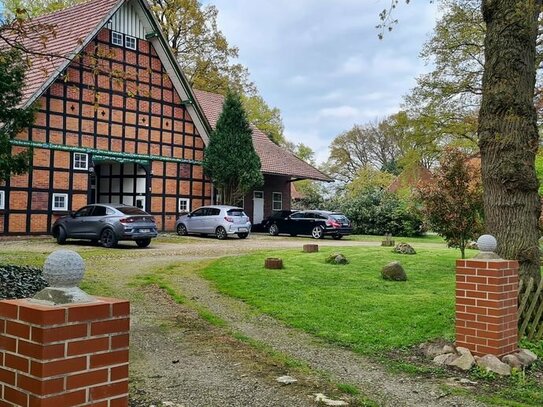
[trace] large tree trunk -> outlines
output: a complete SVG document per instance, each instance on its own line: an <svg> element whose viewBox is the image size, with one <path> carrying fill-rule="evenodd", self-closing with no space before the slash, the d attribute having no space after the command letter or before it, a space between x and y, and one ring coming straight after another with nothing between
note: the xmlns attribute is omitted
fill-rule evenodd
<svg viewBox="0 0 543 407"><path fill-rule="evenodd" d="M539 282L540 276L539 232L538 223L541 207L534 164L538 143L538 133L534 103L536 39L541 0L482 0L483 17L487 27L485 42L485 63L483 81L483 95L479 117L479 144L481 152L485 218L487 232L495 235L498 242L498 254L505 259L515 259L520 261L520 278L535 277Z"/></svg>

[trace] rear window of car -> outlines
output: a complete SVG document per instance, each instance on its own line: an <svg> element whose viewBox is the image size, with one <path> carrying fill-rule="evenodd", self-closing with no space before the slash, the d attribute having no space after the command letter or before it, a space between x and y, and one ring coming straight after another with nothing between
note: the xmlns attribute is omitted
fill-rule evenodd
<svg viewBox="0 0 543 407"><path fill-rule="evenodd" d="M146 212L136 207L118 207L117 210L118 210L124 214L129 215L148 215Z"/></svg>
<svg viewBox="0 0 543 407"><path fill-rule="evenodd" d="M246 216L243 210L241 209L231 209L227 211L227 215L230 216Z"/></svg>
<svg viewBox="0 0 543 407"><path fill-rule="evenodd" d="M348 222L348 220L345 215L341 214L331 214L330 217L331 218L338 221L343 222Z"/></svg>

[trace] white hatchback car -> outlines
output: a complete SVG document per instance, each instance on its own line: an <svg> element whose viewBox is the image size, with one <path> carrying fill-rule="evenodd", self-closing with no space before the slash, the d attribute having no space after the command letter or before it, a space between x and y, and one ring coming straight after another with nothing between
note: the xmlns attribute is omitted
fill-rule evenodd
<svg viewBox="0 0 543 407"><path fill-rule="evenodd" d="M219 240L226 239L228 235L237 234L239 238L243 239L247 238L251 230L251 223L248 216L244 212L242 208L231 206L219 205L201 207L188 214L180 216L176 222L176 230L179 235L184 236L188 234L199 234L203 235L214 234Z"/></svg>

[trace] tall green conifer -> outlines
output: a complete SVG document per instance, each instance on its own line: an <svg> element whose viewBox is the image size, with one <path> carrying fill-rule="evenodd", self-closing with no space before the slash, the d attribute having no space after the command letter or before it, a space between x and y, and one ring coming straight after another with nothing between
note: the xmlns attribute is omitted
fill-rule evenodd
<svg viewBox="0 0 543 407"><path fill-rule="evenodd" d="M205 155L203 164L206 173L212 180L222 197L223 203L234 205L239 203L245 194L263 184L263 177L260 171L261 163L252 143L252 130L242 105L241 98L238 94L228 91L223 104L223 109L205 151Z"/></svg>

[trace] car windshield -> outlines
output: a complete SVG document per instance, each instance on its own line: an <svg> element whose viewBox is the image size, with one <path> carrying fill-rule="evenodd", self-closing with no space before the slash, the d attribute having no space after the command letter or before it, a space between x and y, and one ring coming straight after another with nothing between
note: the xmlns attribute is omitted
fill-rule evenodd
<svg viewBox="0 0 543 407"><path fill-rule="evenodd" d="M230 216L246 216L243 210L238 208L234 209L231 209L227 211L227 215Z"/></svg>
<svg viewBox="0 0 543 407"><path fill-rule="evenodd" d="M117 209L124 214L129 215L148 215L146 212L136 207L118 207Z"/></svg>
<svg viewBox="0 0 543 407"><path fill-rule="evenodd" d="M331 218L340 222L341 222L345 223L349 221L348 220L345 215L341 214L331 214L330 217Z"/></svg>

